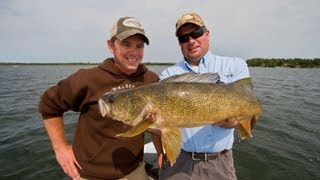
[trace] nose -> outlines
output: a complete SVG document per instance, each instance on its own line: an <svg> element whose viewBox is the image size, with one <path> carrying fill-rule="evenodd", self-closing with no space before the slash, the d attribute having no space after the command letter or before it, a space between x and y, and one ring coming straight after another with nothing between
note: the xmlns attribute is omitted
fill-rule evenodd
<svg viewBox="0 0 320 180"><path fill-rule="evenodd" d="M130 55L135 57L139 55L140 50L137 48L132 48L131 50L130 48L130 52L129 50Z"/></svg>
<svg viewBox="0 0 320 180"><path fill-rule="evenodd" d="M190 35L188 38L188 39L187 43L191 43L191 44L195 42L196 39L191 37Z"/></svg>

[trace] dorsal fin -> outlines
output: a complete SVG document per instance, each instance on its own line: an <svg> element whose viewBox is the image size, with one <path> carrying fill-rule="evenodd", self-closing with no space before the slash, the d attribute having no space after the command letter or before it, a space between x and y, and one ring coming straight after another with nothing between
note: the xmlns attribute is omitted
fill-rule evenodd
<svg viewBox="0 0 320 180"><path fill-rule="evenodd" d="M216 83L220 82L220 76L216 73L206 73L200 74L192 72L188 72L181 74L172 76L162 80L161 82L192 82L209 83Z"/></svg>

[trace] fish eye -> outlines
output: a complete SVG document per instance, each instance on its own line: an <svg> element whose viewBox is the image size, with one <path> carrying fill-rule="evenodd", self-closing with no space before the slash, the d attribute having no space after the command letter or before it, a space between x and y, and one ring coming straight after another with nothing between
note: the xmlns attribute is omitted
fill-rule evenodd
<svg viewBox="0 0 320 180"><path fill-rule="evenodd" d="M115 100L115 96L113 94L109 94L107 98L107 99L109 103L113 103Z"/></svg>

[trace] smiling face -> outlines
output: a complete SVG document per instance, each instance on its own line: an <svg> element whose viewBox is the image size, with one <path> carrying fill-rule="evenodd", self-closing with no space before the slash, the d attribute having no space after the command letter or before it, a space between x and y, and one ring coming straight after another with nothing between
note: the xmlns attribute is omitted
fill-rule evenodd
<svg viewBox="0 0 320 180"><path fill-rule="evenodd" d="M108 46L110 50L114 55L115 61L115 66L117 67L123 72L128 75L129 75L136 72L140 63L142 62L144 51L144 47L145 41L143 36L138 34L130 36L129 37L121 41L117 38L112 38L112 39L108 41Z"/></svg>
<svg viewBox="0 0 320 180"><path fill-rule="evenodd" d="M193 37L189 36L189 40L183 43L179 43L182 52L187 61L192 65L198 66L200 59L208 52L209 48L209 39L210 39L208 30L206 30L203 35L197 38L191 38ZM177 34L178 37L189 33L200 28L198 26L194 24L189 23L184 25L179 29L179 30Z"/></svg>

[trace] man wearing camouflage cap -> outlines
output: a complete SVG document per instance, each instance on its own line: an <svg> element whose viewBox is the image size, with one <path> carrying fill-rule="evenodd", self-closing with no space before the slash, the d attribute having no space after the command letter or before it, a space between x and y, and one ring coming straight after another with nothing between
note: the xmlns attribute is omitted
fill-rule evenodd
<svg viewBox="0 0 320 180"><path fill-rule="evenodd" d="M222 180L226 179L231 180L237 179L233 161L232 148L234 140L234 128L240 124L236 118L227 119L211 125L191 128L181 128L183 139L181 153L177 159L175 164L171 168L169 162L165 162L160 173L160 179L213 179ZM164 70L160 75L160 79L164 79L171 76L188 72L203 73L218 73L223 83L230 83L243 78L249 77L249 71L246 62L240 58L218 56L211 53L209 49L210 33L203 20L198 14L191 12L183 15L179 18L176 24L176 30L175 34L179 42L180 48L183 55L183 59L175 65Z"/></svg>
<svg viewBox="0 0 320 180"><path fill-rule="evenodd" d="M108 48L113 55L113 57L107 59L99 66L87 69L81 69L71 75L45 91L41 97L39 105L39 111L42 115L44 124L51 141L57 160L64 172L73 179L122 179L131 180L142 179L148 180L144 167L143 157L144 139L144 133L131 138L117 138L116 135L127 131L130 127L120 122L107 117L102 117L99 110L98 103L99 98L111 90L115 90L125 87L135 87L159 81L157 74L149 70L141 63L144 55L144 44L149 44L149 40L146 35L142 25L135 17L120 17L113 27L108 42ZM81 113L76 127L72 145L68 143L65 137L63 115L65 112L71 110ZM155 135L152 140L159 139Z"/></svg>

